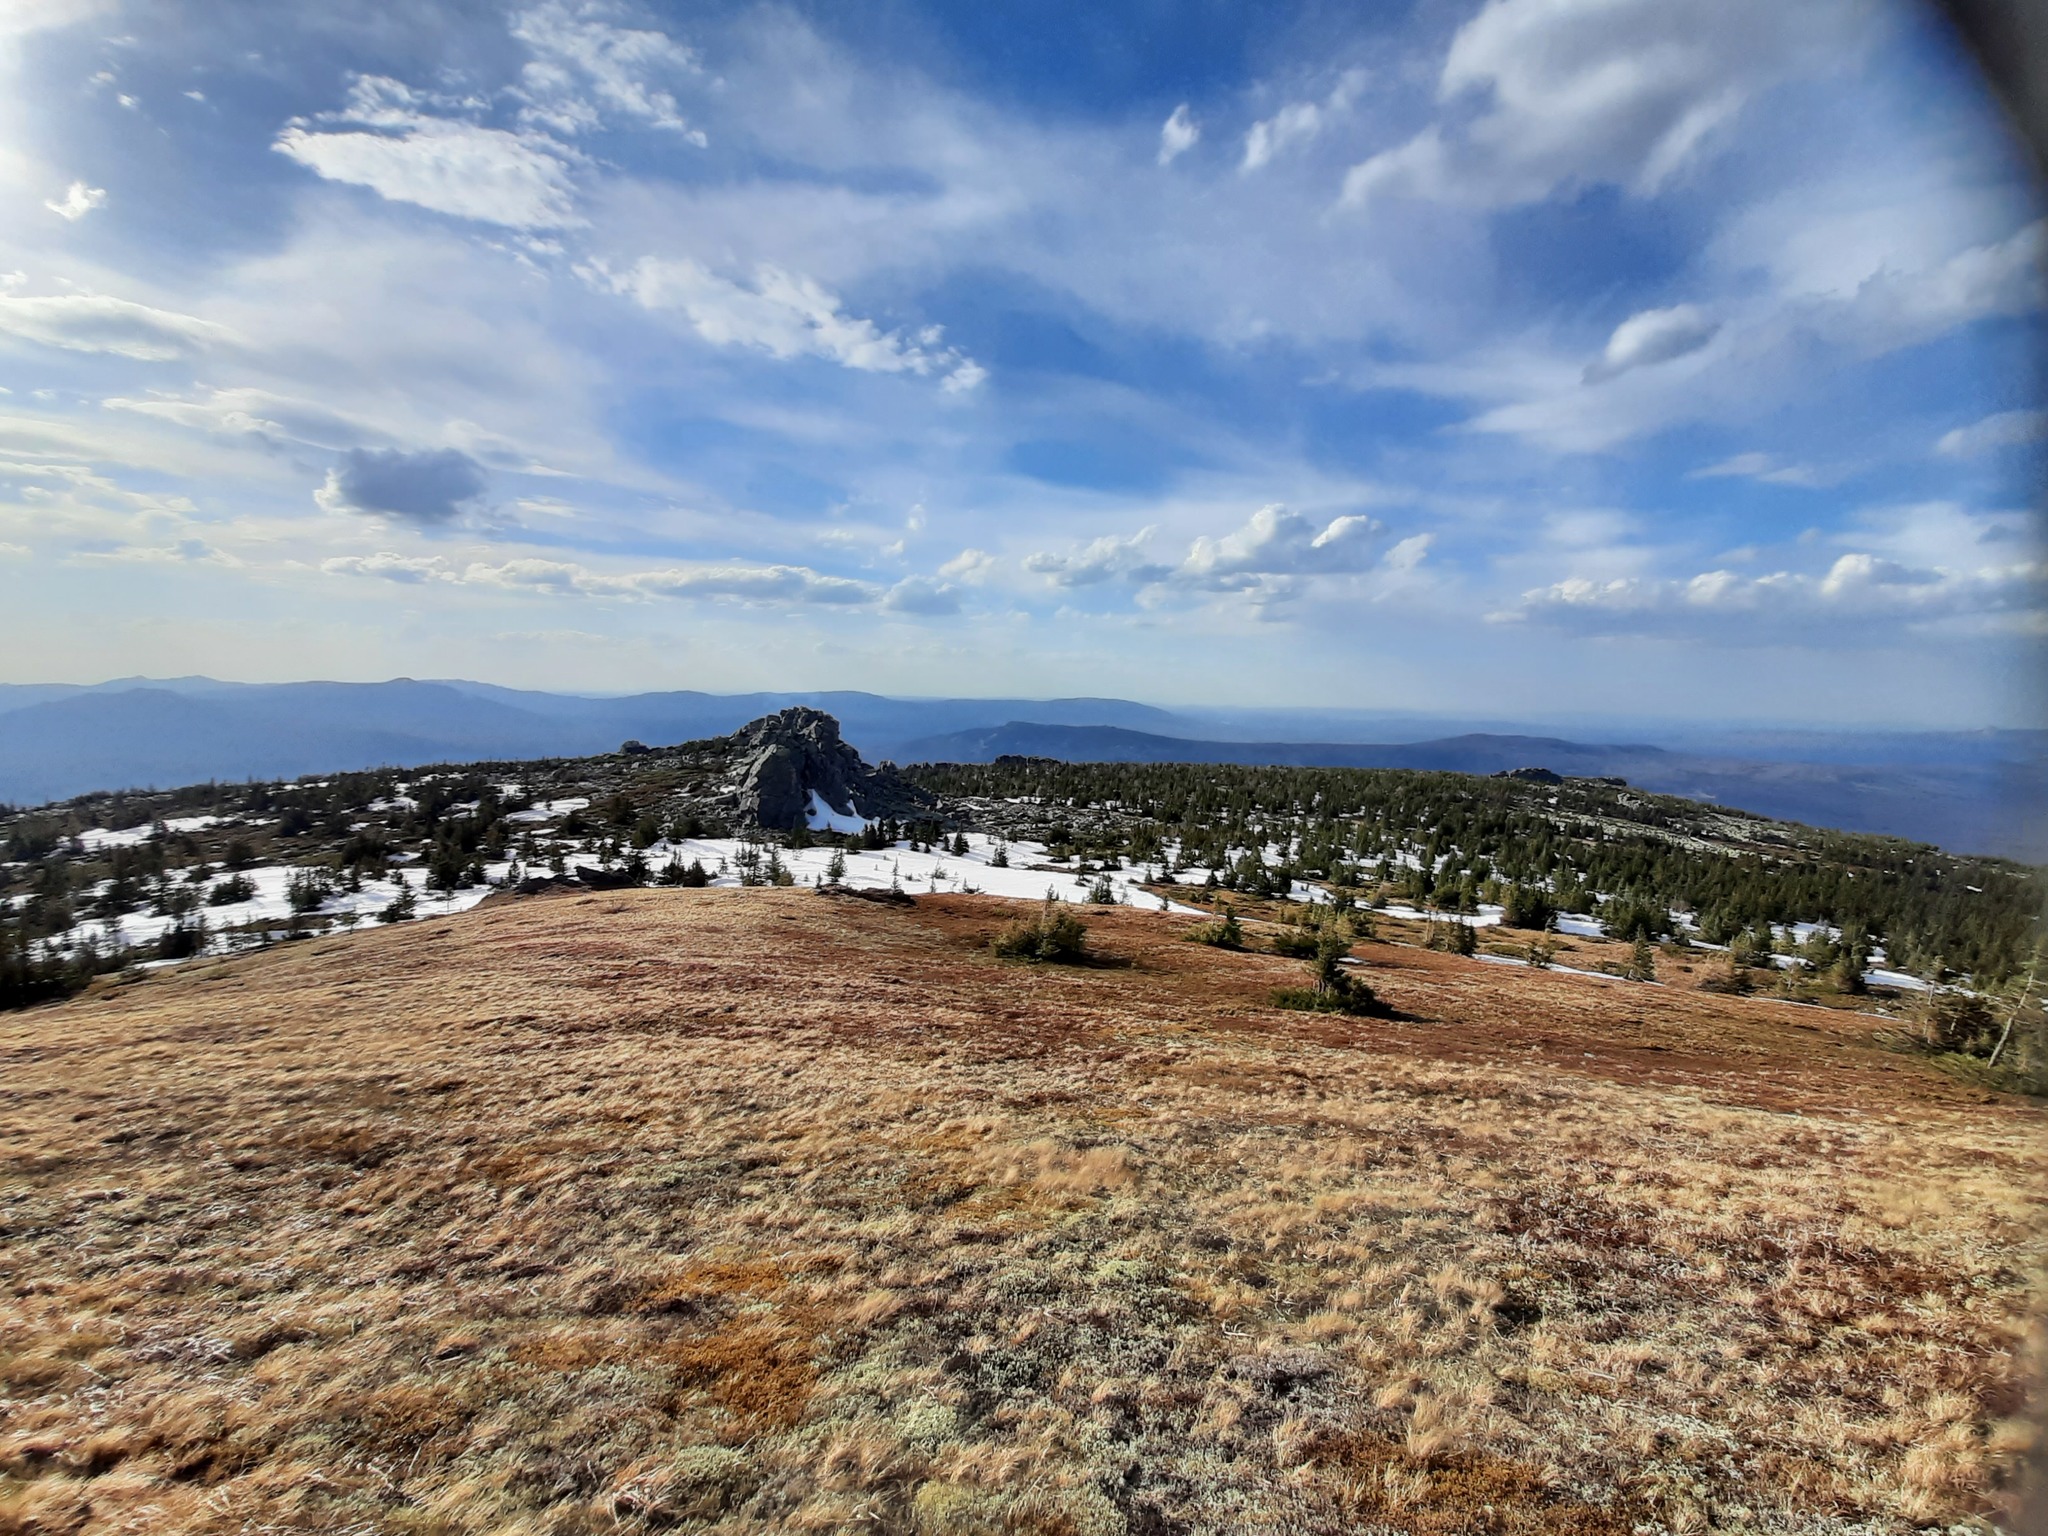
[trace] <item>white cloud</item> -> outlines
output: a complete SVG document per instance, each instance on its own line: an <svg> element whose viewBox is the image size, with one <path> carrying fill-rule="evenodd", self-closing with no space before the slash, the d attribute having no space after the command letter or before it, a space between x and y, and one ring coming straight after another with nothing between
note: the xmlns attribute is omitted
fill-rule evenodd
<svg viewBox="0 0 2048 1536"><path fill-rule="evenodd" d="M440 557L418 557L386 552L368 556L341 556L322 561L321 569L331 574L373 578L409 584L431 582L566 596L631 600L725 600L753 606L877 607L896 597L897 611L936 612L942 589L939 584L909 580L888 591L871 583L825 575L803 566L738 563L702 564L618 573L598 572L578 562L531 557L459 565Z"/></svg>
<svg viewBox="0 0 2048 1536"><path fill-rule="evenodd" d="M22 296L0 292L0 334L67 350L118 355L141 361L166 361L198 349L234 340L227 326L105 295Z"/></svg>
<svg viewBox="0 0 2048 1536"><path fill-rule="evenodd" d="M1303 101L1286 104L1271 117L1255 122L1247 134L1240 169L1241 173L1256 172L1292 146L1314 141L1333 121L1348 111L1368 78L1364 70L1346 71L1324 102Z"/></svg>
<svg viewBox="0 0 2048 1536"><path fill-rule="evenodd" d="M1215 591L1257 590L1269 578L1358 572L1371 566L1370 552L1384 529L1375 519L1359 515L1340 516L1321 526L1277 503L1257 509L1242 528L1220 538L1198 537L1175 575L1180 580Z"/></svg>
<svg viewBox="0 0 2048 1536"><path fill-rule="evenodd" d="M1191 591L1247 594L1259 601L1278 601L1298 594L1307 578L1361 573L1370 569L1382 526L1367 516L1343 515L1321 524L1276 503L1255 510L1242 527L1219 537L1197 536L1178 565L1163 563L1149 552L1156 530L1150 526L1131 536L1102 536L1073 553L1036 552L1025 558L1024 568L1066 589L1117 581L1141 588L1176 587ZM1411 568L1427 551L1429 539L1405 542L1403 557Z"/></svg>
<svg viewBox="0 0 2048 1536"><path fill-rule="evenodd" d="M1752 479L1763 483L1813 489L1833 484L1832 478L1808 465L1784 462L1769 454L1752 451L1739 454L1691 473L1691 479L1732 478Z"/></svg>
<svg viewBox="0 0 2048 1536"><path fill-rule="evenodd" d="M1719 0L1712 5L1673 4L1668 0L1492 0L1454 36L1438 85L1443 118L1407 142L1355 165L1345 179L1342 201L1355 206L1388 194L1486 206L1532 202L1574 184L1613 183L1644 196L1656 192L1756 95L1784 78L1851 58L1874 20L1864 0L1816 0L1790 7L1775 0Z"/></svg>
<svg viewBox="0 0 2048 1536"><path fill-rule="evenodd" d="M1248 132L1240 169L1247 173L1263 168L1282 150L1294 143L1312 140L1322 129L1322 109L1314 102L1290 103L1270 118L1256 122Z"/></svg>
<svg viewBox="0 0 2048 1536"><path fill-rule="evenodd" d="M1415 571L1422 565L1435 541L1434 534L1425 533L1404 538L1391 547L1381 559L1380 566L1391 573L1404 574Z"/></svg>
<svg viewBox="0 0 2048 1536"><path fill-rule="evenodd" d="M455 581L460 578L440 557L409 557L386 551L368 556L340 556L322 560L320 569L328 573L378 578L402 584Z"/></svg>
<svg viewBox="0 0 2048 1536"><path fill-rule="evenodd" d="M961 606L958 590L949 584L913 576L899 581L884 597L882 607L887 611L926 616L942 616L957 613Z"/></svg>
<svg viewBox="0 0 2048 1536"><path fill-rule="evenodd" d="M650 310L680 310L700 336L715 345L757 348L781 360L813 355L857 371L943 376L947 391L970 391L987 376L984 369L956 349L939 347L940 329L928 326L914 339L843 312L838 298L813 280L765 264L756 271L752 285L720 277L691 259L643 258L625 275L592 274Z"/></svg>
<svg viewBox="0 0 2048 1536"><path fill-rule="evenodd" d="M272 146L327 179L367 187L388 200L406 202L452 216L516 228L558 228L577 222L570 208L572 191L566 167L551 149L536 139L466 123L429 119L397 137L362 131L313 132L299 126L288 127Z"/></svg>
<svg viewBox="0 0 2048 1536"><path fill-rule="evenodd" d="M1872 356L1919 343L1971 322L1995 316L2017 315L2039 310L2048 296L2042 265L2048 257L2048 219L2029 224L2004 239L1970 247L1934 264L1915 270L1884 269L1865 280L1847 297L1813 301L1800 316L1819 335Z"/></svg>
<svg viewBox="0 0 2048 1536"><path fill-rule="evenodd" d="M694 51L660 31L615 26L599 18L601 8L585 4L573 9L557 0L548 0L516 15L509 30L536 55L523 71L521 94L529 101L523 117L558 132L575 133L597 126L599 112L574 93L579 83L591 90L603 107L652 127L678 132L701 147L706 136L684 121L673 95L653 84L654 77L694 75L700 69Z"/></svg>
<svg viewBox="0 0 2048 1536"><path fill-rule="evenodd" d="M1193 117L1187 103L1180 103L1162 126L1157 161L1160 166L1166 166L1197 143L1200 137L1200 127Z"/></svg>
<svg viewBox="0 0 2048 1536"><path fill-rule="evenodd" d="M271 146L326 179L367 187L389 200L409 203L456 217L520 229L553 229L580 223L572 208L571 153L543 134L512 132L426 112L427 106L462 107L472 104L423 94L387 77L368 76L357 79L345 110L288 125ZM310 126L313 122L362 125L338 131Z"/></svg>
<svg viewBox="0 0 2048 1536"><path fill-rule="evenodd" d="M1632 368L1651 366L1681 357L1705 348L1720 329L1720 324L1691 304L1641 311L1616 326L1600 358L1587 366L1583 376L1588 383L1615 377Z"/></svg>
<svg viewBox="0 0 2048 1536"><path fill-rule="evenodd" d="M2048 410L2015 410L1994 414L1970 425L1948 431L1936 443L1936 452L1949 457L1974 457L2002 448L2027 445L2048 439Z"/></svg>
<svg viewBox="0 0 2048 1536"><path fill-rule="evenodd" d="M68 27L90 19L111 8L113 0L0 0L0 42L42 30Z"/></svg>
<svg viewBox="0 0 2048 1536"><path fill-rule="evenodd" d="M1142 585L1160 580L1172 572L1170 566L1160 564L1149 556L1146 549L1156 529L1149 526L1126 538L1112 535L1097 538L1077 552L1065 555L1039 551L1024 558L1025 569L1048 578L1054 585L1067 588L1086 587L1121 578Z"/></svg>
<svg viewBox="0 0 2048 1536"><path fill-rule="evenodd" d="M1842 554L1823 575L1781 571L1751 578L1722 568L1679 579L1628 577L1606 580L1572 578L1525 593L1519 606L1492 616L1496 621L1531 621L1587 635L1672 634L1715 643L1739 645L1802 637L1821 642L1850 622L1920 631L1979 632L1988 627L2037 621L2047 592L2048 570L2031 560L1969 568L1912 566L1866 551Z"/></svg>
<svg viewBox="0 0 2048 1536"><path fill-rule="evenodd" d="M1730 301L1719 327L1694 305L1638 313L1618 326L1591 368L1546 339L1501 345L1457 360L1376 366L1365 374L1367 381L1472 401L1482 406L1466 429L1514 436L1557 452L1599 453L1687 420L1753 421L1771 402L1813 392L1817 363L1833 371L1936 338L1965 324L2034 311L2043 305L2042 253L2048 249L2048 220L1913 268L1886 268L1842 292L1753 295Z"/></svg>
<svg viewBox="0 0 2048 1536"><path fill-rule="evenodd" d="M985 550L969 548L939 567L939 574L947 579L970 583L980 583L991 574L996 564L995 557Z"/></svg>
<svg viewBox="0 0 2048 1536"><path fill-rule="evenodd" d="M82 181L75 181L70 184L61 200L46 201L45 207L68 221L76 221L92 211L105 205L107 194L104 189L91 187Z"/></svg>
<svg viewBox="0 0 2048 1536"><path fill-rule="evenodd" d="M100 401L103 408L155 418L186 428L226 436L254 436L273 443L295 443L338 451L380 436L373 428L318 403L251 387L213 390L199 400L159 394L145 398L111 397Z"/></svg>

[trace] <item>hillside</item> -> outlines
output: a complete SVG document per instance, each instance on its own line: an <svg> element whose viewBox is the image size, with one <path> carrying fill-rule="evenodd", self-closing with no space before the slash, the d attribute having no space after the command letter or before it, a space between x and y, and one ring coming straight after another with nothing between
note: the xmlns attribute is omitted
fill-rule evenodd
<svg viewBox="0 0 2048 1536"><path fill-rule="evenodd" d="M1706 800L1771 816L1934 843L1952 850L2048 861L2048 790L2041 771L2048 732L1705 729L1647 722L1595 738L1492 722L1350 710L1166 710L1121 699L900 699L853 691L727 695L685 690L615 696L557 694L463 681L241 684L191 678L124 678L95 686L0 684L0 804L35 804L89 793L489 760L508 761L602 753L629 739L668 745L728 734L755 718L797 705L827 711L871 760L987 762L1004 753L1098 760L1378 767L1486 773L1533 764L1583 776L1619 776L1656 792Z"/></svg>
<svg viewBox="0 0 2048 1536"><path fill-rule="evenodd" d="M10 1021L0 1111L0 1528L11 1532L292 1530L1217 1533L1264 1529L1595 1536L1733 1529L1881 1536L1998 1509L2019 1436L2015 1349L2038 1256L2042 1150L2033 1116L1872 1047L1842 1015L1361 944L1356 951L1397 1021L1280 1013L1265 1001L1296 963L1177 942L1183 921L1123 910L1090 916L1095 967L1046 970L989 956L1005 904L955 895L888 907L796 890L559 894L162 973Z"/></svg>
<svg viewBox="0 0 2048 1536"><path fill-rule="evenodd" d="M1252 766L1387 768L1486 774L1539 766L1570 777L1618 777L1654 793L1708 802L1779 819L1927 842L1954 850L2048 861L2048 797L2043 794L2040 743L2013 732L2009 743L1947 739L1916 754L1905 741L1807 739L1785 746L1758 741L1744 743L1755 753L1676 751L1648 744L1603 744L1524 734L1474 733L1410 742L1204 740L1113 726L1010 721L996 728L955 732L908 743L900 751L905 760L986 764L1005 756L1042 756L1073 762L1210 763Z"/></svg>
<svg viewBox="0 0 2048 1536"><path fill-rule="evenodd" d="M138 962L177 961L355 925L448 915L503 889L840 883L1108 903L1177 910L1274 900L1300 914L1358 909L1506 931L1555 927L1644 938L1671 954L1718 953L1732 969L1716 983L1837 1005L1882 1007L1898 993L1962 977L1978 991L2017 986L2032 966L2043 890L2035 870L1890 839L1835 833L1589 779L1525 779L1404 771L1006 760L990 765L869 766L839 735L831 716L796 707L723 737L583 758L512 761L82 798L0 818L0 1005L47 999ZM1999 1006L2027 1012L2018 1050L2030 1071L2048 1038L2031 988ZM1979 1021L1966 1031L1973 1052L1993 1049ZM1499 953L1530 958L1521 940Z"/></svg>

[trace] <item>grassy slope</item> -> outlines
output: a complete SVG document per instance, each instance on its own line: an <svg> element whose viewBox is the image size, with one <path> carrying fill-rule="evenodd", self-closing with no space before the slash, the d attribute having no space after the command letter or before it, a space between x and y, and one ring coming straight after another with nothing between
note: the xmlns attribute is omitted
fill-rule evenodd
<svg viewBox="0 0 2048 1536"><path fill-rule="evenodd" d="M766 889L550 897L178 971L7 1020L0 1038L0 1529L543 1531L718 1523L719 1530L1628 1532L1633 1529L1881 1530L1991 1507L2017 1435L2017 1366L2044 1159L2030 1114L1867 1047L1863 1021L1782 1004L1520 971L1364 944L1373 984L1409 1017L1390 1024L1271 1011L1262 1000L1300 965L1175 943L1173 921L1121 912L1093 919L1096 945L1127 964L1053 971L996 962L979 945L1015 908L980 898L924 898L910 910Z"/></svg>

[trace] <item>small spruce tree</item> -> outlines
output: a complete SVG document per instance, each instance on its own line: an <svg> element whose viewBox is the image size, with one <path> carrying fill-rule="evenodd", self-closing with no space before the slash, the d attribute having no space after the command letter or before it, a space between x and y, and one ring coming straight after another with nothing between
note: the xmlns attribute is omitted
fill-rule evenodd
<svg viewBox="0 0 2048 1536"><path fill-rule="evenodd" d="M1627 972L1629 979L1646 982L1654 981L1656 977L1656 967L1654 947L1646 936L1638 936L1634 942Z"/></svg>

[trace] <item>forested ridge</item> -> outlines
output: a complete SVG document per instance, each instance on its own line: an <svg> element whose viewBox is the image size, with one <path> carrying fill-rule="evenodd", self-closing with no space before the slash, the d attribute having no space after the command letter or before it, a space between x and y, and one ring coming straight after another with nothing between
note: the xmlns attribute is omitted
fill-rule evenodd
<svg viewBox="0 0 2048 1536"><path fill-rule="evenodd" d="M1410 897L1466 908L1485 890L1526 886L1549 890L1564 909L1590 911L1602 898L1694 914L1704 936L1717 943L1760 924L1823 923L1882 944L1894 965L1923 973L1942 968L1996 983L2028 963L2044 898L2041 871L2006 860L1956 854L1898 839L1825 830L1647 793L1608 781L1568 779L1556 784L1423 771L1117 763L1079 764L1032 758L977 765L925 764L906 771L923 787L1099 851L1144 861L1171 849L1180 866L1228 867L1250 880L1315 879L1354 885L1391 881Z"/></svg>

